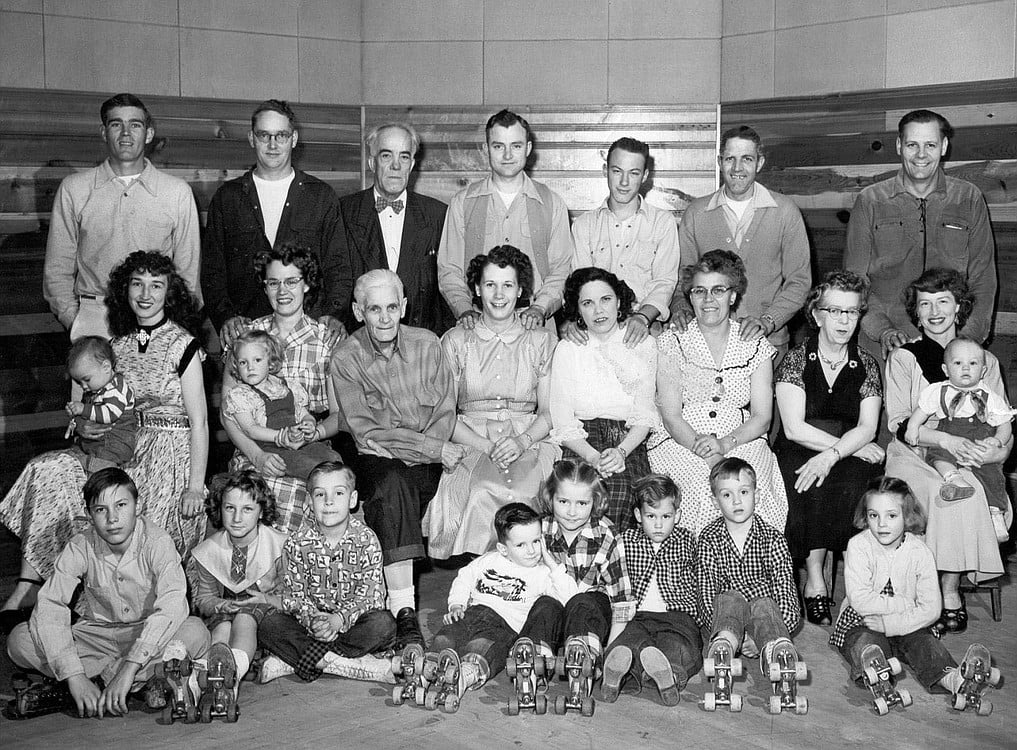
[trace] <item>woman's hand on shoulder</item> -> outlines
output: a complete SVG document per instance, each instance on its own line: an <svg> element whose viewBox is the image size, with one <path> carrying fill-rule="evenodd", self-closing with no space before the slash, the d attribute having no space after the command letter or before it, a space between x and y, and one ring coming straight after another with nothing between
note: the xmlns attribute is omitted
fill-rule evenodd
<svg viewBox="0 0 1017 750"><path fill-rule="evenodd" d="M327 335L326 346L330 349L349 336L345 326L340 320L332 316L326 315L319 317L317 322L326 327Z"/></svg>
<svg viewBox="0 0 1017 750"><path fill-rule="evenodd" d="M587 332L579 327L575 321L566 321L560 328L560 338L567 341L577 346L583 346L589 341L589 336Z"/></svg>

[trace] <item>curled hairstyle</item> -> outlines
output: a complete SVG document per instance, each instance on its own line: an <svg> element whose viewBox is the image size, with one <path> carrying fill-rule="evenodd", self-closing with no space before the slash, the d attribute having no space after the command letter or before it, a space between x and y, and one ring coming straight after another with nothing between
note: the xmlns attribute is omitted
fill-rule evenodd
<svg viewBox="0 0 1017 750"><path fill-rule="evenodd" d="M728 141L734 139L741 139L750 141L755 144L758 155L762 156L764 151L761 138L757 132L751 127L744 125L729 128L722 133L719 146L719 151L722 155Z"/></svg>
<svg viewBox="0 0 1017 750"><path fill-rule="evenodd" d="M109 341L101 336L83 336L72 343L67 356L67 366L71 367L88 355L97 363L109 362L111 366L115 364L115 356Z"/></svg>
<svg viewBox="0 0 1017 750"><path fill-rule="evenodd" d="M488 265L493 265L503 269L509 267L516 271L517 283L522 293L516 304L517 307L528 307L533 287L533 273L531 261L526 255L512 245L498 245L486 254L479 254L470 261L466 274L467 283L473 295L473 304L481 308L481 300L475 289L481 285L484 271Z"/></svg>
<svg viewBox="0 0 1017 750"><path fill-rule="evenodd" d="M370 156L377 156L377 143L383 131L389 129L399 129L405 132L410 138L410 154L411 158L415 158L420 146L420 139L419 135L413 126L408 123L399 121L390 121L378 125L372 128L365 137L364 142Z"/></svg>
<svg viewBox="0 0 1017 750"><path fill-rule="evenodd" d="M257 472L251 469L246 469L238 471L216 474L209 483L209 494L205 502L205 513L215 529L223 528L222 515L222 503L227 492L232 489L236 489L258 504L261 509L260 523L270 527L277 519L277 513L275 497L265 481Z"/></svg>
<svg viewBox="0 0 1017 750"><path fill-rule="evenodd" d="M98 470L89 477L83 487L83 497L86 511L90 511L92 506L101 495L108 489L115 487L125 487L137 502L138 496L137 486L131 477L122 469L118 467L109 467Z"/></svg>
<svg viewBox="0 0 1017 750"><path fill-rule="evenodd" d="M528 122L523 118L514 112L507 109L503 109L490 117L487 122L485 128L485 140L489 142L490 133L494 126L498 126L509 128L517 124L522 126L526 135L526 143L534 143L534 134Z"/></svg>
<svg viewBox="0 0 1017 750"><path fill-rule="evenodd" d="M304 307L312 306L317 297L320 285L318 260L309 247L300 244L294 241L285 241L276 248L258 253L254 260L254 268L263 282L270 264L277 261L283 265L292 265L299 269L308 288L305 297Z"/></svg>
<svg viewBox="0 0 1017 750"><path fill-rule="evenodd" d="M679 286L686 301L690 302L690 291L694 285L694 279L697 274L718 273L725 276L731 289L736 292L736 296L730 307L732 313L736 310L742 299L748 286L748 281L745 271L744 263L738 255L730 251L719 249L715 249L704 254L692 264L681 268Z"/></svg>
<svg viewBox="0 0 1017 750"><path fill-rule="evenodd" d="M590 282L601 281L609 285L618 299L618 323L624 322L633 312L636 301L634 293L627 283L621 280L614 274L604 269L594 266L577 269L570 274L565 283L563 313L566 318L576 323L581 330L587 329L579 308L579 299L583 286Z"/></svg>
<svg viewBox="0 0 1017 750"><path fill-rule="evenodd" d="M306 486L309 493L318 478L325 475L335 473L346 473L352 484L351 491L356 488L356 476L352 469L340 460L330 460L319 463L311 470L306 481Z"/></svg>
<svg viewBox="0 0 1017 750"><path fill-rule="evenodd" d="M867 309L867 302L869 290L869 284L866 278L847 270L838 269L831 271L824 275L823 280L809 291L805 303L805 316L809 324L813 329L817 329L818 325L815 320L814 312L828 291L839 291L860 294L859 309L863 314Z"/></svg>
<svg viewBox="0 0 1017 750"><path fill-rule="evenodd" d="M256 127L257 118L264 112L274 112L288 118L290 128L296 132L299 128L297 118L288 102L284 100L273 99L269 99L258 105L254 111L251 118L251 128L252 133Z"/></svg>
<svg viewBox="0 0 1017 750"><path fill-rule="evenodd" d="M196 300L170 258L155 251L135 251L111 271L105 300L110 331L114 337L126 336L137 329L137 318L130 306L128 292L132 276L140 273L166 277L167 284L164 313L167 318L183 328L198 339L201 334L201 318Z"/></svg>
<svg viewBox="0 0 1017 750"><path fill-rule="evenodd" d="M898 138L903 141L906 125L913 123L928 123L933 122L937 123L940 133L941 138L953 139L953 129L948 120L943 116L936 112L926 109L919 109L907 113L899 120L898 127Z"/></svg>
<svg viewBox="0 0 1017 750"><path fill-rule="evenodd" d="M748 474L751 479L753 486L756 486L757 479L755 469L746 461L737 457L728 457L723 459L712 468L709 477L711 491L715 496L717 484L720 480L729 479L738 479L743 472Z"/></svg>
<svg viewBox="0 0 1017 750"><path fill-rule="evenodd" d="M641 155L644 161L644 171L649 169L650 165L650 156L649 147L646 143L631 137L623 137L613 142L609 148L605 161L609 165L613 153L618 149L634 154Z"/></svg>
<svg viewBox="0 0 1017 750"><path fill-rule="evenodd" d="M672 499L676 511L680 506L682 497L680 489L668 475L653 473L637 479L632 484L634 499L634 507L641 511L647 507L656 508L666 499Z"/></svg>
<svg viewBox="0 0 1017 750"><path fill-rule="evenodd" d="M924 534L926 527L926 515L908 484L903 480L895 477L885 476L879 476L870 481L857 506L853 518L853 524L856 528L865 530L868 526L866 516L869 500L874 496L880 494L887 494L896 496L900 501L906 531L915 534Z"/></svg>
<svg viewBox="0 0 1017 750"><path fill-rule="evenodd" d="M568 481L590 487L593 501L590 519L590 525L598 523L606 511L608 495L595 467L581 459L561 459L555 463L548 478L542 482L538 495L538 509L542 515L553 518L555 498L563 481Z"/></svg>
<svg viewBox="0 0 1017 750"><path fill-rule="evenodd" d="M274 375L281 371L285 358L284 348L278 337L262 330L248 330L236 337L226 355L225 362L226 367L232 377L237 381L241 381L238 362L238 352L241 345L260 345L264 347L268 358L268 368L270 373Z"/></svg>
<svg viewBox="0 0 1017 750"><path fill-rule="evenodd" d="M540 522L540 514L530 506L519 502L514 502L501 507L496 513L494 519L494 525L498 542L505 544L509 531L516 526L527 525Z"/></svg>
<svg viewBox="0 0 1017 750"><path fill-rule="evenodd" d="M928 269L904 289L903 296L905 310L913 324L918 327L917 297L919 292L929 293L950 292L959 306L956 313L956 327L958 331L964 327L973 309L975 298L964 276L957 270L938 267Z"/></svg>
<svg viewBox="0 0 1017 750"><path fill-rule="evenodd" d="M144 124L146 128L154 127L154 121L142 100L135 95L130 93L119 93L108 99L103 102L100 108L100 114L102 125L107 126L110 113L114 108L121 107L134 107L142 110L144 114L145 120Z"/></svg>

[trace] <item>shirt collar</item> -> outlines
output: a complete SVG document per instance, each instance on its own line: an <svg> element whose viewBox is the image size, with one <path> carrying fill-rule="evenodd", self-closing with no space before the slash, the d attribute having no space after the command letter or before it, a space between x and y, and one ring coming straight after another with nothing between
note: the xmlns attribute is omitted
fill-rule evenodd
<svg viewBox="0 0 1017 750"><path fill-rule="evenodd" d="M147 543L147 531L145 518L139 515L129 544L119 559L123 561L136 558L139 550ZM100 536L93 526L89 532L93 536L91 541L94 552L98 558L104 559L108 556L115 556L109 546Z"/></svg>
<svg viewBox="0 0 1017 750"><path fill-rule="evenodd" d="M510 327L506 330L502 332L496 332L489 328L483 321L483 316L474 329L474 332L478 338L485 342L497 339L506 344L513 344L526 331L516 314Z"/></svg>
<svg viewBox="0 0 1017 750"><path fill-rule="evenodd" d="M773 207L777 207L777 204L769 190L756 181L753 186L753 195L749 202L750 206L754 209ZM711 197L706 210L713 210L733 202L726 194L725 190L722 186L721 189L715 192Z"/></svg>
<svg viewBox="0 0 1017 750"><path fill-rule="evenodd" d="M637 195L638 206L634 215L642 214L645 217L648 213L648 205L642 195ZM605 198L603 202L596 209L599 213L604 214L613 215L609 205L609 198Z"/></svg>
<svg viewBox="0 0 1017 750"><path fill-rule="evenodd" d="M520 191L525 197L534 199L541 203L544 203L534 183L525 170L522 174L523 178L523 184ZM494 185L492 176L488 175L477 189L476 195L492 195L497 189Z"/></svg>
<svg viewBox="0 0 1017 750"><path fill-rule="evenodd" d="M891 198L901 194L906 194L917 200L907 189L903 179L903 167L901 167L891 181ZM937 171L936 180L936 184L932 191L933 193L940 192L946 193L946 176L941 166Z"/></svg>
<svg viewBox="0 0 1017 750"><path fill-rule="evenodd" d="M362 329L368 342L369 351L375 359L382 358L380 359L390 360L397 355L405 362L407 359L400 346L402 338L402 324L400 324L400 329L395 339L391 356L387 356L383 353L374 340L367 331L366 325Z"/></svg>
<svg viewBox="0 0 1017 750"><path fill-rule="evenodd" d="M401 200L405 208L407 202L407 196L408 190L404 189L401 193L396 200ZM376 187L372 187L372 191L375 201L385 196L381 196Z"/></svg>
<svg viewBox="0 0 1017 750"><path fill-rule="evenodd" d="M564 542L564 535L556 519L552 517L544 521L547 525L546 532L554 538L559 538ZM578 532L577 538L582 538L590 540L596 540L598 536L593 523L589 523ZM596 526L600 527L602 522L598 521Z"/></svg>
<svg viewBox="0 0 1017 750"><path fill-rule="evenodd" d="M157 196L157 170L151 162L145 157L143 171L137 176L135 181L142 185L151 195ZM119 178L113 170L107 157L100 166L96 174L95 183L96 187L102 187Z"/></svg>

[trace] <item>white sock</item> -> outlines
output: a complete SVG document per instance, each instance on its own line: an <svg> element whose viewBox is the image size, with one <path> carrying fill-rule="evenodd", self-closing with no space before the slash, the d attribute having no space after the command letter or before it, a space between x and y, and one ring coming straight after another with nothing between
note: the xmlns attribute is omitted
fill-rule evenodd
<svg viewBox="0 0 1017 750"><path fill-rule="evenodd" d="M244 650L235 648L231 648L232 653L237 667L236 680L239 682L247 672L250 666L250 659Z"/></svg>
<svg viewBox="0 0 1017 750"><path fill-rule="evenodd" d="M389 607L390 611L393 615L397 615L401 609L408 608L415 608L415 587L411 586L403 589L389 589Z"/></svg>

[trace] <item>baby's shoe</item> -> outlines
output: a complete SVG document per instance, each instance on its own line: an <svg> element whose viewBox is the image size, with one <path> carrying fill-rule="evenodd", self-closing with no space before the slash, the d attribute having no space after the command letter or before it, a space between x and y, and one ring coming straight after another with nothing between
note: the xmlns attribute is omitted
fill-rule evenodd
<svg viewBox="0 0 1017 750"><path fill-rule="evenodd" d="M955 470L948 473L943 477L945 481L940 490L939 495L942 500L949 502L964 499L973 496L975 489L965 481L959 471Z"/></svg>
<svg viewBox="0 0 1017 750"><path fill-rule="evenodd" d="M1001 544L1009 540L1009 534L1003 511L998 508L990 507L989 509L990 515L997 540Z"/></svg>

